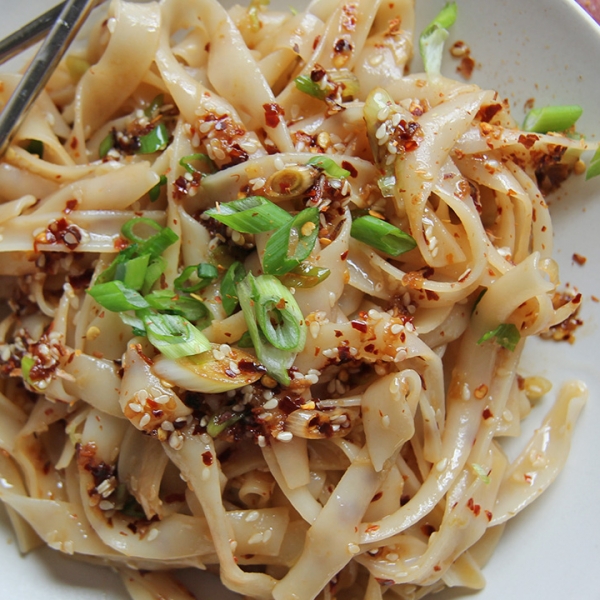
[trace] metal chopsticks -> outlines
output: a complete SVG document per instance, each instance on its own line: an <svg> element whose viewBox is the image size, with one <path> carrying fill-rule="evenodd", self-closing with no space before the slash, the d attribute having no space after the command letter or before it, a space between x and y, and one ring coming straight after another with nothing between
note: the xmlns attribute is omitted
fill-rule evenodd
<svg viewBox="0 0 600 600"><path fill-rule="evenodd" d="M98 0L68 0L64 3L52 9L14 34L13 43L22 50L30 45L26 40L35 38L39 40L51 22L50 18L55 10L58 15L54 17L54 22L48 35L0 114L0 156L4 153L14 134L22 122L27 112L45 85L83 23L96 4ZM15 41L24 40L19 44L15 43ZM26 34L21 33L26 29Z"/></svg>

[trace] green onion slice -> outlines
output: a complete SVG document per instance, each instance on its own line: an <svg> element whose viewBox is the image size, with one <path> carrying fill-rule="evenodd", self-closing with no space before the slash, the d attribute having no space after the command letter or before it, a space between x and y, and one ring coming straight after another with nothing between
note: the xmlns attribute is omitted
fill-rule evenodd
<svg viewBox="0 0 600 600"><path fill-rule="evenodd" d="M227 428L234 424L243 417L243 413L229 413L231 416L224 418L224 414L216 414L211 416L206 426L207 433L213 438L215 438Z"/></svg>
<svg viewBox="0 0 600 600"><path fill-rule="evenodd" d="M307 262L301 262L298 266L287 273L279 277L280 281L288 288L292 287L296 288L305 289L313 288L326 279L331 273L329 269L312 265Z"/></svg>
<svg viewBox="0 0 600 600"><path fill-rule="evenodd" d="M32 154L37 155L40 159L43 158L44 146L43 142L39 140L31 139L25 149L28 153Z"/></svg>
<svg viewBox="0 0 600 600"><path fill-rule="evenodd" d="M169 133L164 123L160 123L146 135L140 136L139 141L139 147L137 151L138 154L152 154L156 152L164 150L167 146L169 141Z"/></svg>
<svg viewBox="0 0 600 600"><path fill-rule="evenodd" d="M416 242L413 237L391 224L387 222L370 215L366 215L353 220L350 236L372 247L393 256L397 256L416 247Z"/></svg>
<svg viewBox="0 0 600 600"><path fill-rule="evenodd" d="M126 262L118 264L115 272L114 279L123 281L125 286L134 290L138 291L142 289L144 285L146 273L148 266L150 256L146 254L132 259Z"/></svg>
<svg viewBox="0 0 600 600"><path fill-rule="evenodd" d="M577 105L563 105L561 106L549 106L531 109L526 116L522 127L524 131L539 133L546 133L550 131L557 132L565 131L574 125L581 115L584 109Z"/></svg>
<svg viewBox="0 0 600 600"><path fill-rule="evenodd" d="M180 315L191 322L196 322L202 320L210 319L210 312L203 302L193 297L185 295L180 295L171 290L166 289L164 290L156 290L144 297L151 307L157 310L170 314Z"/></svg>
<svg viewBox="0 0 600 600"><path fill-rule="evenodd" d="M245 331L240 338L236 343L237 348L254 348L254 346L251 335L248 331Z"/></svg>
<svg viewBox="0 0 600 600"><path fill-rule="evenodd" d="M189 293L199 291L207 286L219 276L218 269L214 265L206 263L199 264L186 267L180 275L174 280L174 289ZM185 284L194 278L194 282L189 285Z"/></svg>
<svg viewBox="0 0 600 600"><path fill-rule="evenodd" d="M167 184L167 178L165 174L161 175L158 183L149 190L148 194L151 202L155 202L160 196L161 188Z"/></svg>
<svg viewBox="0 0 600 600"><path fill-rule="evenodd" d="M299 351L304 347L306 336L306 330L303 316L292 294L277 278L267 275L262 275L255 279L254 291L255 313L260 329L269 343L280 350Z"/></svg>
<svg viewBox="0 0 600 600"><path fill-rule="evenodd" d="M596 151L591 160L586 173L586 180L600 175L600 146Z"/></svg>
<svg viewBox="0 0 600 600"><path fill-rule="evenodd" d="M215 164L208 155L201 153L196 153L190 155L184 156L179 160L179 164L188 172L191 174L206 174L203 170L196 168L193 164L193 162L200 162L206 165L209 173L214 173L218 170Z"/></svg>
<svg viewBox="0 0 600 600"><path fill-rule="evenodd" d="M514 351L521 337L518 329L513 323L505 323L501 324L493 330L486 332L476 343L481 344L489 340L494 339L501 346L511 351Z"/></svg>
<svg viewBox="0 0 600 600"><path fill-rule="evenodd" d="M205 336L186 319L178 315L160 314L149 311L144 311L143 318L147 336L150 343L166 357L175 359L205 352L211 349L211 344Z"/></svg>
<svg viewBox="0 0 600 600"><path fill-rule="evenodd" d="M296 267L309 256L314 247L319 232L319 210L315 206L305 209L274 232L266 244L263 259L263 266L265 273L275 275L283 275Z"/></svg>
<svg viewBox="0 0 600 600"><path fill-rule="evenodd" d="M323 155L317 155L309 160L307 164L318 168L324 171L329 177L337 179L343 179L350 176L350 172L347 170L339 166L334 160L327 156Z"/></svg>
<svg viewBox="0 0 600 600"><path fill-rule="evenodd" d="M22 357L21 362L21 371L22 379L27 383L33 387L35 387L35 383L31 380L30 376L31 370L35 364L36 361L34 357L28 354L27 354Z"/></svg>
<svg viewBox="0 0 600 600"><path fill-rule="evenodd" d="M248 332L258 357L271 376L286 387L290 382L289 369L293 364L296 353L303 348L306 338L306 328L302 314L292 294L274 277L265 274L256 278L250 272L237 286L239 300L248 328ZM285 347L291 347L294 339L296 344L292 351L279 348L270 343L267 334L278 344L282 339ZM275 316L277 322L266 325L266 320ZM259 324L259 319L266 327L266 333ZM284 319L281 314L284 310L287 314ZM275 305L277 312L271 310Z"/></svg>
<svg viewBox="0 0 600 600"><path fill-rule="evenodd" d="M380 190L383 197L387 198L394 197L394 190L396 186L396 180L395 176L390 174L381 177L377 180L377 184Z"/></svg>
<svg viewBox="0 0 600 600"><path fill-rule="evenodd" d="M435 76L440 74L444 44L449 34L447 29L453 25L457 16L457 6L455 1L447 3L434 19L423 31L419 39L419 47L424 66L425 72L430 76Z"/></svg>
<svg viewBox="0 0 600 600"><path fill-rule="evenodd" d="M131 315L130 313L120 312L118 315L123 323L132 327L133 335L140 336L146 336L146 332L144 323L141 318Z"/></svg>
<svg viewBox="0 0 600 600"><path fill-rule="evenodd" d="M148 237L142 237L136 234L134 230L137 226L143 225L160 233L163 228L153 220L145 217L135 217L123 224L121 228L121 232L124 237L130 241L135 242L143 242L150 238Z"/></svg>
<svg viewBox="0 0 600 600"><path fill-rule="evenodd" d="M153 99L144 111L145 116L152 119L158 111L164 104L164 94L159 94L153 98Z"/></svg>
<svg viewBox="0 0 600 600"><path fill-rule="evenodd" d="M298 90L320 100L324 100L327 96L326 90L322 89L317 82L313 81L310 76L302 75L295 78L294 82Z"/></svg>
<svg viewBox="0 0 600 600"><path fill-rule="evenodd" d="M103 159L114 146L115 142L115 136L114 131L111 130L104 139L100 142L99 149L99 157Z"/></svg>
<svg viewBox="0 0 600 600"><path fill-rule="evenodd" d="M97 284L91 287L88 292L100 305L109 310L115 312L120 312L128 310L138 310L148 308L149 304L138 292L126 286L122 281L115 280L104 283Z"/></svg>
<svg viewBox="0 0 600 600"><path fill-rule="evenodd" d="M161 255L151 260L146 270L143 287L141 291L144 295L150 292L155 283L160 279L161 275L165 272L167 265L167 261Z"/></svg>
<svg viewBox="0 0 600 600"><path fill-rule="evenodd" d="M220 294L222 306L226 314L229 316L234 312L239 303L236 286L241 282L246 275L245 267L239 262L237 261L230 266L222 280L220 288Z"/></svg>
<svg viewBox="0 0 600 600"><path fill-rule="evenodd" d="M288 212L261 196L251 196L223 204L218 204L215 208L209 209L204 213L233 229L242 233L260 233L270 231L278 228L290 221L291 217Z"/></svg>
<svg viewBox="0 0 600 600"><path fill-rule="evenodd" d="M487 469L481 465L477 463L472 463L471 466L474 472L477 476L484 484L489 484L491 480L488 473Z"/></svg>

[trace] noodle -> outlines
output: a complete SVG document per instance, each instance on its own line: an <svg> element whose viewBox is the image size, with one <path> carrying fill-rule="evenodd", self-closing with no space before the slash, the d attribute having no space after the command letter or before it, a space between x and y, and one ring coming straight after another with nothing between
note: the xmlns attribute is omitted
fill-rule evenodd
<svg viewBox="0 0 600 600"><path fill-rule="evenodd" d="M80 47L62 62L0 164L0 274L10 310L0 324L0 489L23 552L43 543L61 552L115 567L133 599L192 597L168 571L188 567L217 571L224 585L245 597L277 600L419 598L449 586L484 587L482 570L508 521L548 488L566 461L573 427L588 394L583 382L567 382L540 428L512 463L501 448L502 436L517 436L532 403L518 370L525 339L548 331L578 310L580 294L555 301L559 275L552 257L552 227L544 193L570 174L587 144L562 135L521 132L497 93L430 73L405 75L415 39L413 2L314 0L304 13L268 11L260 0L227 11L215 0L166 0L141 4L114 0ZM5 102L19 77L3 74L0 99Z"/></svg>

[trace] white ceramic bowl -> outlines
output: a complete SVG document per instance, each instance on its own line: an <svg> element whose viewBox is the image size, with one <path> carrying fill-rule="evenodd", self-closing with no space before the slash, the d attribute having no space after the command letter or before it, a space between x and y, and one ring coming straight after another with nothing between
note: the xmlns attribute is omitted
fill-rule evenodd
<svg viewBox="0 0 600 600"><path fill-rule="evenodd" d="M573 346L542 341L530 345L524 368L525 374L541 374L552 380L556 388L567 378L585 379L590 389L590 399L576 427L572 450L563 473L542 497L510 522L496 552L484 571L488 584L484 590L473 595L461 590L449 590L434 597L438 600L473 598L479 600L562 600L569 598L588 600L600 599L600 437L597 430L600 422L600 305L592 300L592 296L600 297L600 178L586 183L581 176L572 180L552 198L551 208L556 230L555 254L561 268L562 281L578 288L584 297L583 322ZM525 100L535 97L536 105L576 103L585 108L577 129L592 138L600 138L599 100L600 27L572 0L458 0L459 16L448 43L458 39L467 42L478 65L471 80L483 87L493 87L510 100L517 118L523 117ZM104 569L76 562L45 548L24 558L19 555L4 513L0 508L0 597L46 600L125 600L129 598L116 575ZM1 37L54 4L45 0L31 0L9 3L4 0L0 22ZM229 600L235 597L216 585L185 574L199 600ZM419 31L443 5L442 0L417 0ZM537 426L553 400L552 393L535 408L523 424L525 435ZM446 57L444 73L452 77L457 63ZM584 267L572 261L573 252L588 258ZM272 5L287 8L293 2L272 0ZM509 451L516 451L519 443L510 445Z"/></svg>

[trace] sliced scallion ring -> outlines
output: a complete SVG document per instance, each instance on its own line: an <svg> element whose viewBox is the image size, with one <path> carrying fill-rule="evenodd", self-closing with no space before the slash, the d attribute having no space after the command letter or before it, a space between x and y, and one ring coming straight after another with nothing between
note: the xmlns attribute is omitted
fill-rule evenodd
<svg viewBox="0 0 600 600"><path fill-rule="evenodd" d="M239 303L236 286L244 278L246 274L245 268L241 263L236 261L230 266L222 280L220 290L221 303L225 313L229 316L234 312Z"/></svg>
<svg viewBox="0 0 600 600"><path fill-rule="evenodd" d="M143 311L144 313L142 317L148 339L153 346L166 357L175 359L205 352L211 348L211 344L203 334L186 319L178 315L161 314L151 311Z"/></svg>
<svg viewBox="0 0 600 600"><path fill-rule="evenodd" d="M302 75L295 78L294 82L298 90L320 100L324 100L327 96L327 92L319 86L319 84L311 79L311 77L306 75Z"/></svg>
<svg viewBox="0 0 600 600"><path fill-rule="evenodd" d="M122 281L116 280L98 284L91 287L88 292L101 306L113 312L120 312L130 310L138 310L148 308L149 304L138 292L126 286Z"/></svg>
<svg viewBox="0 0 600 600"><path fill-rule="evenodd" d="M215 164L208 155L201 153L196 153L190 155L184 156L179 160L179 164L190 174L204 174L204 171L195 167L193 163L198 162L205 164L209 173L214 173L218 170Z"/></svg>
<svg viewBox="0 0 600 600"><path fill-rule="evenodd" d="M479 339L477 343L480 344L493 339L501 346L513 352L520 340L520 333L517 327L511 323L503 323L494 329L487 332Z"/></svg>
<svg viewBox="0 0 600 600"><path fill-rule="evenodd" d="M243 233L260 233L275 230L292 219L288 212L261 196L250 196L235 201L219 204L214 208L206 210L205 214L228 226L233 230Z"/></svg>
<svg viewBox="0 0 600 600"><path fill-rule="evenodd" d="M416 247L416 242L413 237L391 224L387 222L370 215L366 215L353 220L351 230L351 237L352 237L376 249L396 257L397 256Z"/></svg>
<svg viewBox="0 0 600 600"><path fill-rule="evenodd" d="M529 111L524 120L522 129L525 131L538 133L559 132L565 131L573 126L582 114L583 110L579 105L563 105L561 106L550 106L535 108Z"/></svg>
<svg viewBox="0 0 600 600"><path fill-rule="evenodd" d="M307 164L318 168L324 171L329 177L337 179L343 179L349 177L351 172L339 166L334 160L327 156L323 155L317 155L309 160Z"/></svg>
<svg viewBox="0 0 600 600"><path fill-rule="evenodd" d="M434 19L423 31L419 39L419 47L425 70L428 76L436 76L440 74L444 44L449 34L447 30L454 24L457 16L457 3L453 1L447 3Z"/></svg>
<svg viewBox="0 0 600 600"><path fill-rule="evenodd" d="M174 280L174 289L189 293L199 291L207 286L219 276L218 269L214 265L207 263L202 263L186 267L180 275ZM186 285L189 281L190 285ZM195 280L192 282L191 278Z"/></svg>
<svg viewBox="0 0 600 600"><path fill-rule="evenodd" d="M305 209L274 232L266 244L263 259L263 266L265 273L273 275L283 275L296 267L309 256L314 247L319 232L319 210L315 206Z"/></svg>
<svg viewBox="0 0 600 600"><path fill-rule="evenodd" d="M169 134L165 124L161 122L147 134L140 136L139 141L139 147L137 151L138 154L151 154L166 149L169 141Z"/></svg>

